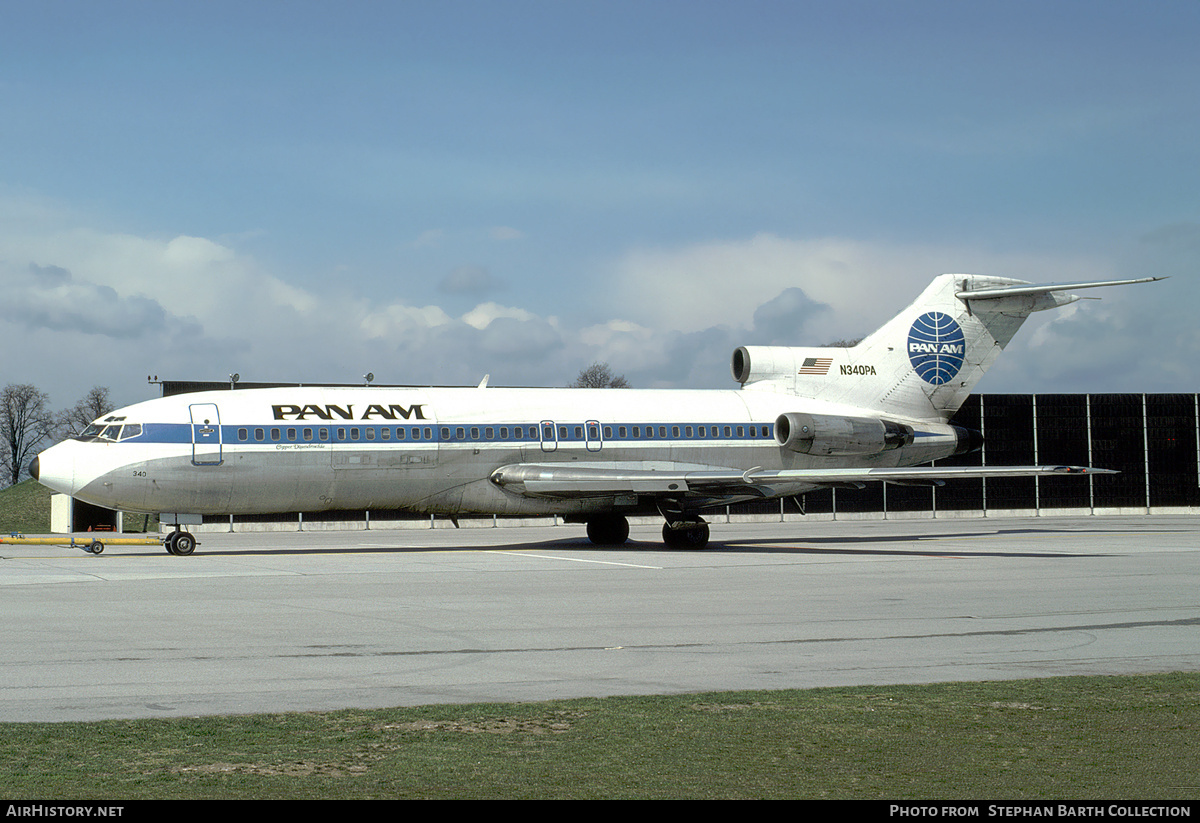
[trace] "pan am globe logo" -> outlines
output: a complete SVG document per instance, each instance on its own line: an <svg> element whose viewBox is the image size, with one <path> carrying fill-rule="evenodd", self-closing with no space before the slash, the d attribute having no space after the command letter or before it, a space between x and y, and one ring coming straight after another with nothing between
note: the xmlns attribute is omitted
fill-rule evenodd
<svg viewBox="0 0 1200 823"><path fill-rule="evenodd" d="M916 319L911 328L908 338L908 353L913 368L922 379L935 386L943 385L954 378L962 367L965 354L965 336L959 324L949 315L941 312L927 312Z"/></svg>

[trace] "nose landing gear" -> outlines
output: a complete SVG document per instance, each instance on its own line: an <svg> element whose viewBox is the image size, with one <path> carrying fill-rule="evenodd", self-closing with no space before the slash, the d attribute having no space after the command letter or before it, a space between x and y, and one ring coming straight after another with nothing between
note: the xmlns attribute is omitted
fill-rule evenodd
<svg viewBox="0 0 1200 823"><path fill-rule="evenodd" d="M178 556L184 556L191 555L198 544L194 536L178 528L165 538L163 542L164 547L168 553Z"/></svg>

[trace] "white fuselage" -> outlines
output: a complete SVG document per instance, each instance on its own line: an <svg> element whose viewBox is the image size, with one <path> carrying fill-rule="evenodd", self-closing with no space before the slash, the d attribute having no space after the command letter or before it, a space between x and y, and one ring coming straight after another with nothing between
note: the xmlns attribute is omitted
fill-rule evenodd
<svg viewBox="0 0 1200 823"><path fill-rule="evenodd" d="M488 480L496 468L516 464L626 465L652 470L658 467L800 469L850 465L873 467L913 466L953 454L957 443L954 429L945 423L908 419L916 434L909 446L853 458L809 455L789 450L776 441L775 421L782 413L799 412L852 416L879 416L877 412L767 391L726 391L457 388L303 388L299 387L194 393L147 401L107 414L93 434L62 442L38 456L38 479L45 485L90 503L131 512L184 512L192 514L242 514L349 509L403 509L451 515L473 513L516 515L652 509L653 501L609 498L553 499L517 495ZM797 494L815 486L799 482L771 493Z"/></svg>

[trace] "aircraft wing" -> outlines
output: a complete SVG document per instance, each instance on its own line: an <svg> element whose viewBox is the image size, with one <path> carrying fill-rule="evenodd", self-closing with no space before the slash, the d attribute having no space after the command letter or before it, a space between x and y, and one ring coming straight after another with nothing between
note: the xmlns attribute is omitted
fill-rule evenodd
<svg viewBox="0 0 1200 823"><path fill-rule="evenodd" d="M787 487L861 486L868 482L886 482L909 485L939 485L951 479L1097 474L1116 474L1111 470L1072 466L919 467L899 468L840 468L791 470L739 469L668 464L649 466L643 463L571 464L513 464L496 469L490 476L491 481L505 490L529 497L580 498L633 494L670 498L692 495L711 498L787 494Z"/></svg>

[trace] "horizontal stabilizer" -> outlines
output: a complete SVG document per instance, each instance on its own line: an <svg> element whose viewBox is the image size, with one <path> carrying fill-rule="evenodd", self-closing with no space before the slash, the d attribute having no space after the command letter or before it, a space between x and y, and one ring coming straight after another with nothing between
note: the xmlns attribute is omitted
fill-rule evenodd
<svg viewBox="0 0 1200 823"><path fill-rule="evenodd" d="M1064 292L1092 288L1152 282L1167 279L1164 277L1149 277L1137 279L1035 285L1030 284L958 291L955 296L960 299L969 300L983 300L1019 296L1041 295L1056 292Z"/></svg>

